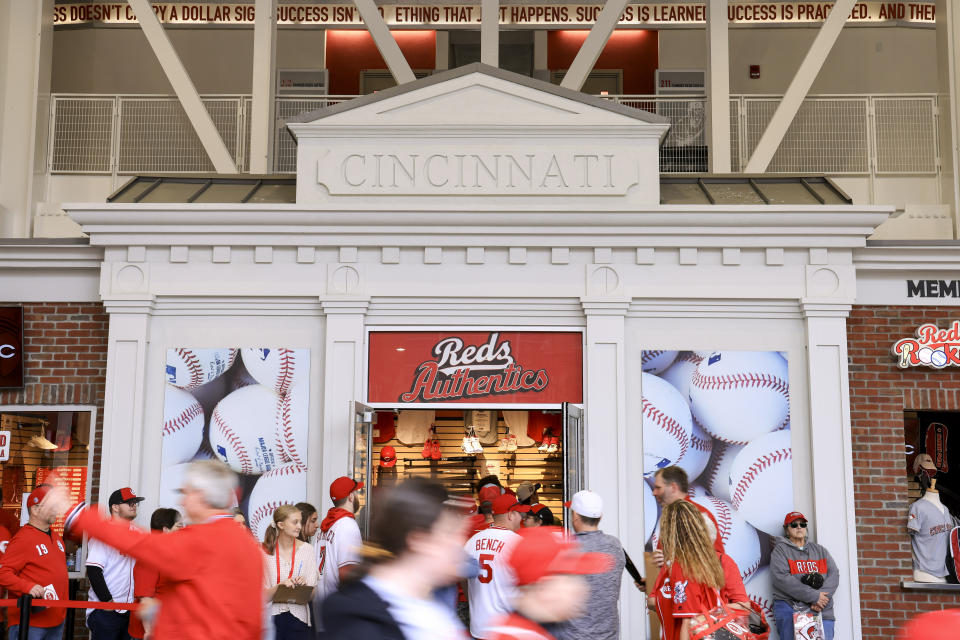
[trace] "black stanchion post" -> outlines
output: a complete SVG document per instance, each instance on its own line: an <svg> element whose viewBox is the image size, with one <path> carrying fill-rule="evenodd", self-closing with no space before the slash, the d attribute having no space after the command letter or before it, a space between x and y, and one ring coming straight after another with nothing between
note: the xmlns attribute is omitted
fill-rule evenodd
<svg viewBox="0 0 960 640"><path fill-rule="evenodd" d="M18 599L18 605L20 609L20 615L18 633L18 640L29 640L30 610L33 597L28 594L23 594Z"/></svg>
<svg viewBox="0 0 960 640"><path fill-rule="evenodd" d="M71 607L66 610L66 621L65 625L66 633L63 640L73 640L75 632L74 625L75 625L76 609ZM78 584L78 580L69 580L69 600L77 600Z"/></svg>

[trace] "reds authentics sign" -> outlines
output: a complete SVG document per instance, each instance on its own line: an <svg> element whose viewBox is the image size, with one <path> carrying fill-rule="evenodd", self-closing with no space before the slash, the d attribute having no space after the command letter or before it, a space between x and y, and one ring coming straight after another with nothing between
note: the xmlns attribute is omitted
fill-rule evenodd
<svg viewBox="0 0 960 640"><path fill-rule="evenodd" d="M939 329L935 324L924 324L917 329L915 338L907 338L899 340L893 345L892 350L897 359L897 363L900 368L907 368L913 366L928 366L933 368L940 369L950 366L960 366L960 321L954 321L949 329Z"/></svg>
<svg viewBox="0 0 960 640"><path fill-rule="evenodd" d="M22 388L24 383L23 350L23 326L22 307L0 307L0 388Z"/></svg>
<svg viewBox="0 0 960 640"><path fill-rule="evenodd" d="M582 383L583 365L582 334L577 332L508 332L486 331L452 332L378 332L369 333L368 401L375 403L446 403L553 404L582 402Z"/></svg>

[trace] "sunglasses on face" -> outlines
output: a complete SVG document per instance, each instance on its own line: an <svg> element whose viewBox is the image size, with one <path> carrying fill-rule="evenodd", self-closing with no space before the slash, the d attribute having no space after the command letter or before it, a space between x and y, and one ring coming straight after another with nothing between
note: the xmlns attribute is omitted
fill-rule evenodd
<svg viewBox="0 0 960 640"><path fill-rule="evenodd" d="M795 522L791 522L789 526L792 528L807 528L807 522L803 522L793 521Z"/></svg>

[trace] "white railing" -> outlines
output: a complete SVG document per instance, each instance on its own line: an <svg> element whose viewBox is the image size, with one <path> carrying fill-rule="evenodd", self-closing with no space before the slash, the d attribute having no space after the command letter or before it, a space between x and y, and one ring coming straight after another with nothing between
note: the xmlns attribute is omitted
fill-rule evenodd
<svg viewBox="0 0 960 640"><path fill-rule="evenodd" d="M768 173L821 173L829 175L938 175L939 165L937 96L930 94L810 96L803 103L768 168ZM212 166L176 97L152 95L101 95L55 94L51 101L48 171L57 174L212 173ZM708 170L708 148L705 133L706 98L701 96L669 96L613 95L603 97L625 105L668 116L672 126L660 152L660 170L665 173L704 172ZM731 97L731 165L734 172L743 170L782 97L741 95ZM203 100L241 173L248 171L251 99L249 95L205 96ZM296 143L283 125L287 118L351 99L357 96L286 96L275 99L277 124L273 151L275 172L290 173L296 170Z"/></svg>

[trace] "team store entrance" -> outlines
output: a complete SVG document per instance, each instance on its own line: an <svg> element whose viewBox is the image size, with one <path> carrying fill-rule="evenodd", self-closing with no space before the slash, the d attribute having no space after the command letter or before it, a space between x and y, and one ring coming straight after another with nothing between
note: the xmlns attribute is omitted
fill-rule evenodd
<svg viewBox="0 0 960 640"><path fill-rule="evenodd" d="M453 495L474 498L480 480L494 476L502 486L516 492L523 484L535 489L538 501L547 506L558 521L566 522L563 503L584 486L582 397L583 333L578 331L438 331L370 331L367 335L368 367L368 403L354 402L354 477L365 482L362 498L365 507L357 517L364 531L377 507L377 491L409 478L428 478L441 484Z"/></svg>

